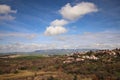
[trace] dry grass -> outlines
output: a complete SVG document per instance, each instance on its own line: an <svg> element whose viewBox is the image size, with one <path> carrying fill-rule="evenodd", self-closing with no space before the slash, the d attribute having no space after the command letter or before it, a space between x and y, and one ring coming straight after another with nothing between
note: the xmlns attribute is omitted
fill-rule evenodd
<svg viewBox="0 0 120 80"><path fill-rule="evenodd" d="M57 72L48 72L40 71L34 72L25 70L23 71L19 71L19 73L15 74L13 73L0 75L0 80L13 79L25 77L39 75L44 75L48 76L51 75L56 76L57 74Z"/></svg>
<svg viewBox="0 0 120 80"><path fill-rule="evenodd" d="M35 74L33 72L27 71L19 71L19 73L15 74L13 73L0 75L0 79L3 80L8 79L17 78L29 76L33 76Z"/></svg>

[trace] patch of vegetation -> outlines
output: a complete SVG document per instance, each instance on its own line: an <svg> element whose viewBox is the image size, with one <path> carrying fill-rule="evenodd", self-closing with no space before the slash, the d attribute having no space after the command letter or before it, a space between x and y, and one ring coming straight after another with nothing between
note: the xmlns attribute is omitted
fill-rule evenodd
<svg viewBox="0 0 120 80"><path fill-rule="evenodd" d="M30 70L35 71L39 70L40 69L36 66L32 66L30 69Z"/></svg>
<svg viewBox="0 0 120 80"><path fill-rule="evenodd" d="M18 59L22 60L20 59L27 60L25 59L29 60L34 59L39 59L44 57L40 55L39 56L35 55L37 56L29 55L27 56L22 56L15 58Z"/></svg>
<svg viewBox="0 0 120 80"><path fill-rule="evenodd" d="M27 67L25 66L21 67L18 69L23 70L27 70Z"/></svg>
<svg viewBox="0 0 120 80"><path fill-rule="evenodd" d="M17 70L15 70L14 73L15 74L19 73L19 71Z"/></svg>

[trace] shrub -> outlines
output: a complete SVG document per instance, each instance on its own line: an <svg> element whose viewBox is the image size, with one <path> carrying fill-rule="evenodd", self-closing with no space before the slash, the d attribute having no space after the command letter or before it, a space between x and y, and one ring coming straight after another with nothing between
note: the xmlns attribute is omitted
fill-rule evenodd
<svg viewBox="0 0 120 80"><path fill-rule="evenodd" d="M18 70L16 70L15 69L14 74L17 74L18 72Z"/></svg>
<svg viewBox="0 0 120 80"><path fill-rule="evenodd" d="M19 69L21 70L26 70L28 68L24 66Z"/></svg>

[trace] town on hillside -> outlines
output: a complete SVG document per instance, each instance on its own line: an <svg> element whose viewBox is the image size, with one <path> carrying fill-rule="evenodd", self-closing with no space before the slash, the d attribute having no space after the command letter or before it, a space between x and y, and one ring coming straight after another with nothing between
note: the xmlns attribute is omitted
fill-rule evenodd
<svg viewBox="0 0 120 80"><path fill-rule="evenodd" d="M62 62L65 63L69 63L82 61L89 60L99 60L100 58L100 54L101 56L106 55L115 57L120 56L120 48L115 48L117 49L109 50L110 49L101 50L91 51L93 50L86 52L76 52L69 54L66 55L66 60ZM109 62L110 58L110 56L108 60Z"/></svg>

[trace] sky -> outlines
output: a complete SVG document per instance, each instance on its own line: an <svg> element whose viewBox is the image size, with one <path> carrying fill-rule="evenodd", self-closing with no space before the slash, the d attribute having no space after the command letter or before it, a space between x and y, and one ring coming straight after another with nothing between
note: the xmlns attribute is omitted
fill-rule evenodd
<svg viewBox="0 0 120 80"><path fill-rule="evenodd" d="M107 49L120 48L120 0L0 0L0 53L13 52L29 52L37 50L56 49Z"/></svg>

